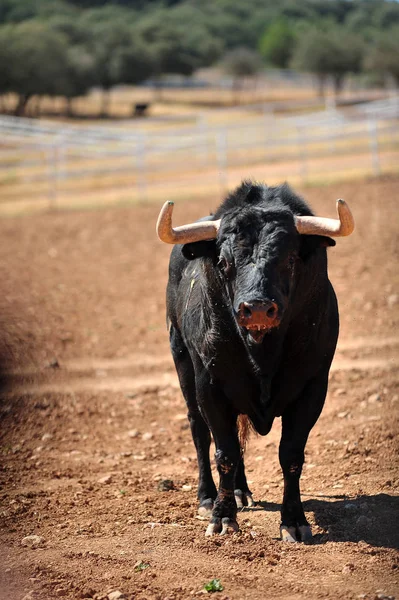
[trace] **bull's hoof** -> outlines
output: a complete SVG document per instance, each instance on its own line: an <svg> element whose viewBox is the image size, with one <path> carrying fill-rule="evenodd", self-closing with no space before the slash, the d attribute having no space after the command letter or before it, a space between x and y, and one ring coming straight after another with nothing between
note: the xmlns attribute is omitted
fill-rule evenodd
<svg viewBox="0 0 399 600"><path fill-rule="evenodd" d="M235 491L234 489L234 493L236 504L238 509L241 509L248 506L249 507L254 506L254 503L252 495L250 492L244 492L240 489L236 489Z"/></svg>
<svg viewBox="0 0 399 600"><path fill-rule="evenodd" d="M304 542L310 542L313 538L311 528L309 525L296 526L292 526L280 525L280 534L281 540L285 542L294 543L299 541Z"/></svg>
<svg viewBox="0 0 399 600"><path fill-rule="evenodd" d="M239 531L238 523L234 520L227 517L221 518L214 518L207 528L205 534L206 537L211 537L218 533L221 535L226 535L230 533L235 533Z"/></svg>
<svg viewBox="0 0 399 600"><path fill-rule="evenodd" d="M210 518L212 515L213 505L213 501L210 497L208 499L201 501L201 503L198 510L198 514L202 517L206 518Z"/></svg>
<svg viewBox="0 0 399 600"><path fill-rule="evenodd" d="M292 526L290 527L284 525L280 525L280 536L282 541L284 542L295 543L298 541L296 537L296 528Z"/></svg>
<svg viewBox="0 0 399 600"><path fill-rule="evenodd" d="M309 525L305 525L301 526L298 526L297 530L297 534L302 542L308 542L312 541L313 538L311 528Z"/></svg>

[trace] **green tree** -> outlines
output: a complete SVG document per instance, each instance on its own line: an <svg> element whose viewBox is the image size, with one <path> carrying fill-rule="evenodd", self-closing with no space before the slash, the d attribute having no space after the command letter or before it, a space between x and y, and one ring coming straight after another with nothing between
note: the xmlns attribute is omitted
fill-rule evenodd
<svg viewBox="0 0 399 600"><path fill-rule="evenodd" d="M65 40L45 25L34 21L28 21L23 23L2 27L0 47L7 43L6 56L8 67L7 89L19 95L15 114L23 115L27 104L31 97L35 95L57 95L64 86L67 68L67 46ZM0 58L0 63L4 61Z"/></svg>
<svg viewBox="0 0 399 600"><path fill-rule="evenodd" d="M116 21L101 21L93 24L90 30L90 40L88 44L89 51L94 61L94 82L103 89L103 95L101 111L101 116L106 116L108 112L110 90L117 84L125 84L138 83L151 76L153 65L153 56L148 46L141 40L140 36L129 25Z"/></svg>
<svg viewBox="0 0 399 600"><path fill-rule="evenodd" d="M364 60L364 66L365 70L377 72L385 76L390 75L394 80L397 86L399 86L399 27L395 27L390 30L388 35L386 34L377 36L373 43L369 48Z"/></svg>
<svg viewBox="0 0 399 600"><path fill-rule="evenodd" d="M347 74L360 72L364 48L362 40L354 34L350 34L342 27L331 27L327 29L315 28L307 29L303 35L299 36L294 58L291 64L294 68L312 73L317 77L320 95L324 95L324 88L328 77L332 78L336 95L341 90L344 79Z"/></svg>
<svg viewBox="0 0 399 600"><path fill-rule="evenodd" d="M259 73L262 68L262 62L258 53L246 47L238 47L226 53L221 62L221 67L225 72L233 77L233 90L235 94L234 102L238 103L238 94L242 86L244 78L250 77L254 77Z"/></svg>
<svg viewBox="0 0 399 600"><path fill-rule="evenodd" d="M279 19L272 24L265 32L261 38L259 45L259 51L266 62L274 66L282 68L286 68L292 58L296 42L296 36L293 28L286 19Z"/></svg>

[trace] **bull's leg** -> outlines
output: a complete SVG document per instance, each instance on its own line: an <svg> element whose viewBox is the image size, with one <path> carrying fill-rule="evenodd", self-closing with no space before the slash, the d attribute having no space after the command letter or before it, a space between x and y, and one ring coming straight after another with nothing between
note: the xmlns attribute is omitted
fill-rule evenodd
<svg viewBox="0 0 399 600"><path fill-rule="evenodd" d="M253 501L252 493L249 489L245 473L244 460L241 452L241 455L237 470L235 484L235 488L234 492L237 506L238 508L242 508L246 506L253 506L254 502Z"/></svg>
<svg viewBox="0 0 399 600"><path fill-rule="evenodd" d="M304 452L309 433L316 422L321 412L327 391L328 374L309 383L294 404L287 407L282 416L282 434L279 451L279 457L284 477L284 493L281 514L281 523L280 532L282 540L290 542L307 541L312 538L311 530L304 513L300 495L300 478L304 461Z"/></svg>
<svg viewBox="0 0 399 600"><path fill-rule="evenodd" d="M206 536L211 536L217 533L225 534L231 531L238 531L238 525L236 520L237 508L234 492L237 469L240 461L240 448L237 430L237 416L221 390L210 379L209 373L199 365L196 374L197 397L201 411L212 433L216 448L215 457L216 464L219 475L219 487L210 522L206 531Z"/></svg>
<svg viewBox="0 0 399 600"><path fill-rule="evenodd" d="M200 505L198 511L201 516L211 516L214 502L217 494L216 487L212 477L209 452L211 439L210 432L208 427L199 411L196 398L195 375L192 362L190 356L178 331L172 327L170 334L170 338L171 348L182 392L188 408L188 417L192 435L197 454L199 473L198 491L197 495L199 500Z"/></svg>

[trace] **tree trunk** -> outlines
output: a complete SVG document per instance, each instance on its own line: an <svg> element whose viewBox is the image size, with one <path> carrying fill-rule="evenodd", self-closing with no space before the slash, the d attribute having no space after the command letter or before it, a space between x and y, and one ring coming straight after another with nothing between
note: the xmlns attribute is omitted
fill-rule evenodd
<svg viewBox="0 0 399 600"><path fill-rule="evenodd" d="M318 95L320 99L324 99L325 95L325 91L326 75L324 74L317 74L317 75Z"/></svg>
<svg viewBox="0 0 399 600"><path fill-rule="evenodd" d="M240 92L242 88L242 78L238 76L234 77L232 86L233 96L233 105L237 105L240 104Z"/></svg>
<svg viewBox="0 0 399 600"><path fill-rule="evenodd" d="M334 90L335 96L337 99L339 94L342 90L344 79L344 75L340 74L338 75L334 75L333 79L334 85Z"/></svg>
<svg viewBox="0 0 399 600"><path fill-rule="evenodd" d="M73 98L71 97L66 97L66 109L65 113L68 118L72 118L74 116L73 103Z"/></svg>
<svg viewBox="0 0 399 600"><path fill-rule="evenodd" d="M100 116L101 118L105 118L109 116L109 112L110 94L110 90L109 88L105 89L105 87L103 90L101 107Z"/></svg>
<svg viewBox="0 0 399 600"><path fill-rule="evenodd" d="M39 94L36 98L36 101L33 109L32 110L32 114L37 117L41 116L40 115L41 102L42 98Z"/></svg>
<svg viewBox="0 0 399 600"><path fill-rule="evenodd" d="M32 96L29 94L20 94L18 98L18 102L15 111L15 116L24 116L27 104Z"/></svg>

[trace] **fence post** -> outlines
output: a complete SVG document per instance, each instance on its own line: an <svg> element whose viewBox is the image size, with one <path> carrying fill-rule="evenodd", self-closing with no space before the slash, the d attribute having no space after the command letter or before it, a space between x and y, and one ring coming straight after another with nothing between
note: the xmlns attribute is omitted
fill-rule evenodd
<svg viewBox="0 0 399 600"><path fill-rule="evenodd" d="M136 168L137 191L138 199L141 200L146 201L147 197L146 164L146 150L145 139L143 135L138 135L135 148L136 152L136 160L135 158Z"/></svg>
<svg viewBox="0 0 399 600"><path fill-rule="evenodd" d="M48 188L48 193L49 209L52 210L56 208L57 194L57 148L55 143L48 146L47 156L48 178L49 187Z"/></svg>
<svg viewBox="0 0 399 600"><path fill-rule="evenodd" d="M228 165L227 158L227 139L226 130L221 130L217 133L216 140L217 157L219 176L219 182L221 191L221 195L224 196L228 188L228 182L227 169Z"/></svg>
<svg viewBox="0 0 399 600"><path fill-rule="evenodd" d="M372 164L373 173L375 176L379 176L381 172L380 165L379 155L378 136L377 124L376 120L369 120L368 123L369 138L369 142Z"/></svg>
<svg viewBox="0 0 399 600"><path fill-rule="evenodd" d="M304 183L306 182L308 172L307 165L307 161L306 140L305 135L303 129L300 125L297 125L297 133L299 156L299 163L300 161L299 169L301 178Z"/></svg>
<svg viewBox="0 0 399 600"><path fill-rule="evenodd" d="M209 161L208 152L208 137L207 135L208 131L206 118L204 114L201 114L197 121L197 155L202 166L207 166Z"/></svg>

